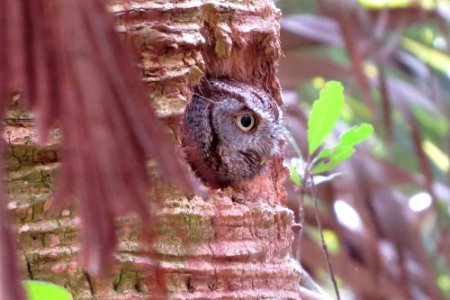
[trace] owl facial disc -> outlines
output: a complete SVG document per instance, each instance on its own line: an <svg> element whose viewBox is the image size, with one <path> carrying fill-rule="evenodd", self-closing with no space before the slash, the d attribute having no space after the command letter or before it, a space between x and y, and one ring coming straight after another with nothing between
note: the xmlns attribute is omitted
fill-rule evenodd
<svg viewBox="0 0 450 300"><path fill-rule="evenodd" d="M229 80L210 79L205 81L195 89L193 97L187 106L184 117L183 126L183 146L187 159L193 170L208 186L215 188L222 188L232 185L237 182L251 179L265 170L267 160L281 152L282 131L281 126L282 114L274 99L267 93L261 89L250 85Z"/></svg>

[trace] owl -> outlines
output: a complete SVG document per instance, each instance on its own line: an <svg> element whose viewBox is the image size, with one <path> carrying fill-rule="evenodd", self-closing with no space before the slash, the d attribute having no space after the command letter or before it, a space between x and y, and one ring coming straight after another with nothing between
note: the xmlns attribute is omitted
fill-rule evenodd
<svg viewBox="0 0 450 300"><path fill-rule="evenodd" d="M281 153L282 138L282 113L275 101L270 95L261 89L250 85L225 79L206 79L194 90L194 94L185 111L182 130L183 134L182 142L187 160L196 174L204 183L213 188L224 188L245 180L249 180L262 172L270 158Z"/></svg>

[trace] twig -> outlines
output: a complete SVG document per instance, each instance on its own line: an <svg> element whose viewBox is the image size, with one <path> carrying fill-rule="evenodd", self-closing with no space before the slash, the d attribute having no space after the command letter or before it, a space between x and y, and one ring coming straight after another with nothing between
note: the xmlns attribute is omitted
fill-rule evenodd
<svg viewBox="0 0 450 300"><path fill-rule="evenodd" d="M325 241L323 233L323 229L321 221L319 216L318 203L316 196L316 192L312 174L310 176L308 173L311 184L312 197L313 199L315 210L315 216L318 228L320 233L322 249L323 249L327 262L327 264L333 285L336 294L337 300L341 300L340 295L336 280L332 266L328 250ZM309 177L304 177L307 178Z"/></svg>

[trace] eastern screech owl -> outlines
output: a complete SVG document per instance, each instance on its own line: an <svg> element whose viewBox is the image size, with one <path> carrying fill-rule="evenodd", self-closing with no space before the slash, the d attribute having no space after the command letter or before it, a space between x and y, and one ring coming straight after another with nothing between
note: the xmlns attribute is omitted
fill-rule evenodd
<svg viewBox="0 0 450 300"><path fill-rule="evenodd" d="M183 129L183 146L189 163L196 174L208 185L214 188L224 188L244 179L250 179L257 175L263 170L268 159L272 156L280 153L282 134L281 122L282 114L274 99L260 88L233 81L220 79L207 79L194 90L194 94L185 111Z"/></svg>

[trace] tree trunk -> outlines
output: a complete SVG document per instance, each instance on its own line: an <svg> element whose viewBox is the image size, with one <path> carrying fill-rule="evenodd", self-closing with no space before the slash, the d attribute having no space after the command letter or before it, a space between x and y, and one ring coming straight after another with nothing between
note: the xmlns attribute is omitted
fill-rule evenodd
<svg viewBox="0 0 450 300"><path fill-rule="evenodd" d="M23 269L27 277L56 283L67 287L77 299L156 299L165 297L165 289L173 299L273 298L300 299L300 269L290 257L293 234L293 213L286 208L283 184L286 175L281 156L271 161L268 170L238 190L228 189L210 192L210 200L204 200L198 196L185 195L155 178L150 189L149 197L158 217L157 224L153 230L155 237L150 245L140 242L140 229L132 218L118 221L119 243L117 257L111 276L100 279L91 278L80 267L78 261L79 245L76 230L77 223L75 210L67 209L55 216L48 213L48 202L51 198L55 171L58 166L58 131L54 135L54 140L44 148L37 148L30 115L21 111L13 105L9 112L6 139L9 144L8 159L9 165L8 186L10 199L9 208L18 229ZM275 76L277 60L280 55L278 18L280 14L270 0L222 1L177 1L111 0L110 8L117 18L118 30L134 46L148 91L159 115L172 128L174 139L178 141L178 122L191 95L190 88L198 83L203 76L225 77L259 86L271 94L281 104L279 85Z"/></svg>

